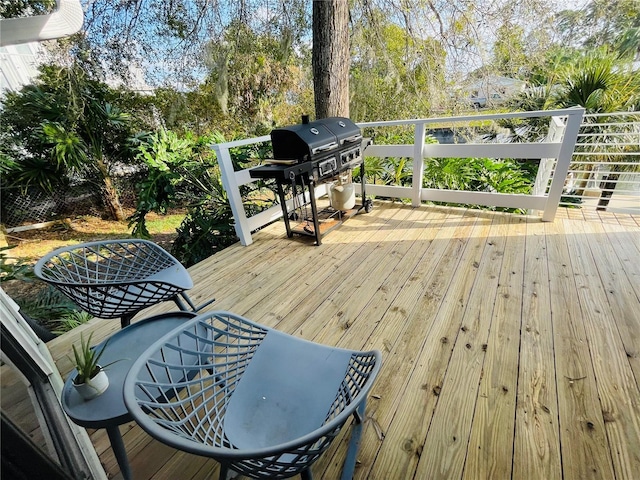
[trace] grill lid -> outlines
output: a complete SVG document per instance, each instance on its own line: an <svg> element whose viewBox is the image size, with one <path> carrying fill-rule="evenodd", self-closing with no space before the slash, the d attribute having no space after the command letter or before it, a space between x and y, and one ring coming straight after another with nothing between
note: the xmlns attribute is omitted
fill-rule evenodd
<svg viewBox="0 0 640 480"><path fill-rule="evenodd" d="M362 141L361 129L349 119L344 117L330 117L328 118L320 119L315 122L326 126L329 130L335 134L340 147L358 142Z"/></svg>
<svg viewBox="0 0 640 480"><path fill-rule="evenodd" d="M296 159L300 161L310 161L333 151L337 151L361 140L362 136L360 130L350 119L342 117L331 117L320 120L290 126L272 130L271 135L274 159L281 160Z"/></svg>

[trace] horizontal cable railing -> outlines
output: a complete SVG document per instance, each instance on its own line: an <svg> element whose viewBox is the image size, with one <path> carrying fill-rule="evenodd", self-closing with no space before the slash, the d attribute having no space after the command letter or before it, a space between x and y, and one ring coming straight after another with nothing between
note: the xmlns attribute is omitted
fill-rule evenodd
<svg viewBox="0 0 640 480"><path fill-rule="evenodd" d="M560 203L561 206L574 207L618 213L640 215L640 112L617 112L604 114L588 114L584 116L577 138L576 148L571 162Z"/></svg>

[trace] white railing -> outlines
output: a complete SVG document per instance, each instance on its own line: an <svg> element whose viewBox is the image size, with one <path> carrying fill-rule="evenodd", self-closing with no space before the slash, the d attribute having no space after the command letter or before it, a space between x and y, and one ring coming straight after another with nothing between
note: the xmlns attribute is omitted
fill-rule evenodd
<svg viewBox="0 0 640 480"><path fill-rule="evenodd" d="M402 145L370 145L363 154L369 157L413 157L413 169L411 186L402 186L366 184L367 194L371 195L396 198L410 198L412 205L417 207L424 201L434 201L542 211L542 221L553 221L562 194L584 111L581 107L559 110L405 120L361 123L360 128L370 128L414 126L414 143ZM431 158L485 158L543 159L544 167L532 194L508 194L423 188L424 162ZM548 117L550 123L549 132L544 142L534 143L472 143L450 144L425 144L427 127L435 125L466 125L483 122L493 122L503 119L535 118ZM279 205L247 218L239 188L256 180L249 175L249 169L235 172L229 149L270 141L269 135L251 139L213 145L221 170L223 184L227 192L235 220L235 228L242 245L252 244L251 232L281 217L282 212ZM316 196L326 195L326 187L322 184L316 188Z"/></svg>

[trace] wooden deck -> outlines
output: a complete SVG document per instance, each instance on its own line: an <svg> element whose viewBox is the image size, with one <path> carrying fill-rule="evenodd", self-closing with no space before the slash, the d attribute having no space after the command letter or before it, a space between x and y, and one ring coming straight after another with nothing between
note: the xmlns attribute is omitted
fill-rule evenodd
<svg viewBox="0 0 640 480"><path fill-rule="evenodd" d="M383 367L368 404L367 419L355 479L640 479L640 228L637 218L612 215L585 219L580 211L560 209L555 223L541 223L537 218L440 207L412 207L378 201L372 213L356 216L327 236L320 247L310 246L311 239L287 239L279 222L256 234L251 247L233 246L193 267L192 299L218 298L210 309L228 310L309 340L355 349L377 348L383 352ZM184 454L153 441L133 423L121 427L135 479L217 479L216 462ZM119 322L94 319L91 323L49 343L62 372L70 370L66 354L81 331L95 330L95 341L117 329ZM338 479L349 430L345 429L332 447L312 468L317 479ZM104 431L92 432L92 439L110 477L118 479L120 475ZM167 304L146 311L143 316L172 308Z"/></svg>

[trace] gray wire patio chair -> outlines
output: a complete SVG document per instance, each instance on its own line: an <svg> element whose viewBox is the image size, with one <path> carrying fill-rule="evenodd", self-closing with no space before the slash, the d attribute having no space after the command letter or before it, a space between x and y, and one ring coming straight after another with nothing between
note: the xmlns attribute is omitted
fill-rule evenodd
<svg viewBox="0 0 640 480"><path fill-rule="evenodd" d="M39 260L34 267L35 274L42 280L55 286L81 308L94 316L107 319L120 318L122 327L127 326L136 313L146 307L168 300L173 300L180 310L197 312L215 300L211 299L197 308L185 291L193 288L193 282L189 274L182 264L165 250L153 242L137 239L124 239L92 242L56 249Z"/></svg>
<svg viewBox="0 0 640 480"><path fill-rule="evenodd" d="M135 421L150 435L161 442L186 452L212 458L221 464L219 479L225 480L230 470L255 479L282 479L301 474L303 479L312 479L311 466L329 446L351 415L355 416L350 442L342 474L343 479L352 479L361 434L367 396L381 367L381 354L377 351L362 352L335 348L306 341L261 325L229 312L208 312L193 319L150 346L131 367L124 386L124 402Z"/></svg>

